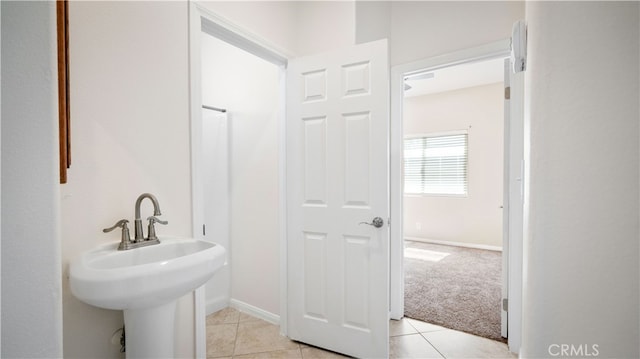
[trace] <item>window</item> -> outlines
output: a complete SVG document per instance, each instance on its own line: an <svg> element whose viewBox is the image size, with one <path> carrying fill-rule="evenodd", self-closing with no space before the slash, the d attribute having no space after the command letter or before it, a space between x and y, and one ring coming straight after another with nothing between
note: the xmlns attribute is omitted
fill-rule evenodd
<svg viewBox="0 0 640 359"><path fill-rule="evenodd" d="M426 135L415 137L407 137L404 141L404 194L463 195L467 195L467 132L443 135Z"/></svg>

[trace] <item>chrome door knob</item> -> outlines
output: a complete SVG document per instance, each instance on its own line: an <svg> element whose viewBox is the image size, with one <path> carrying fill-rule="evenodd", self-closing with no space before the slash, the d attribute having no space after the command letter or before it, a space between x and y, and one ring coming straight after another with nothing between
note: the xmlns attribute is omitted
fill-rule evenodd
<svg viewBox="0 0 640 359"><path fill-rule="evenodd" d="M370 225L376 228L380 228L383 226L384 222L382 218L380 217L375 217L372 221L371 223L367 222L361 222L358 224L365 224Z"/></svg>

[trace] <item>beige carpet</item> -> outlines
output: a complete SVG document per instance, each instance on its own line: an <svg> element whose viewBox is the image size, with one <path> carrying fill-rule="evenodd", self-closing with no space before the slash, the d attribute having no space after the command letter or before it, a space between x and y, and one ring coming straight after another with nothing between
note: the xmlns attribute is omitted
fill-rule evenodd
<svg viewBox="0 0 640 359"><path fill-rule="evenodd" d="M411 241L405 241L405 316L449 328L496 340L504 341L500 334L501 324L501 252L431 244Z"/></svg>

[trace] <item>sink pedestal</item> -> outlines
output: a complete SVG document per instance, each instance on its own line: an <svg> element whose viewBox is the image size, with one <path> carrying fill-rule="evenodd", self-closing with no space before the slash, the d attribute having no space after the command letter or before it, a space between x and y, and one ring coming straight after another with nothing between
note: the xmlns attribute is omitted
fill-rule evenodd
<svg viewBox="0 0 640 359"><path fill-rule="evenodd" d="M169 303L149 308L128 309L124 310L124 315L126 339L126 359L151 358L174 358L174 334L176 307L177 299Z"/></svg>

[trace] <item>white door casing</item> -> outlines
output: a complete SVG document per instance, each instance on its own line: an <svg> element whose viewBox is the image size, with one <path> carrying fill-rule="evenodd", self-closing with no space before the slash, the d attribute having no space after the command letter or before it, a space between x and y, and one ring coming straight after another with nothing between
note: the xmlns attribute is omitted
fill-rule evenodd
<svg viewBox="0 0 640 359"><path fill-rule="evenodd" d="M522 285L522 267L524 204L524 106L524 86L522 73L514 73L512 59L506 58L504 64L504 84L505 90L504 113L505 148L504 155L503 229L502 274L501 336L508 338L509 349L515 353L519 352L521 341Z"/></svg>
<svg viewBox="0 0 640 359"><path fill-rule="evenodd" d="M502 255L508 257L508 284L503 282L503 286L507 284L508 300L507 320L508 324L508 342L509 350L514 353L519 353L522 340L522 320L524 227L525 213L526 208L524 187L525 175L525 139L524 112L524 72L526 68L526 24L524 20L518 20L513 26L511 41L510 67L506 71L505 81L509 83L508 109L509 133L509 156L507 165L508 179L508 253Z"/></svg>
<svg viewBox="0 0 640 359"><path fill-rule="evenodd" d="M509 162L508 166L509 176L508 189L509 193L508 202L508 252L507 256L508 260L508 321L508 344L511 352L518 353L520 349L522 338L522 310L523 270L524 202L524 96L524 72L515 73L509 71L510 98L509 103Z"/></svg>
<svg viewBox="0 0 640 359"><path fill-rule="evenodd" d="M509 184L510 174L509 170L510 160L510 85L511 62L508 58L504 60L504 78L503 82L504 88L504 112L503 127L504 135L503 168L503 204L502 208L503 214L503 226L501 266L502 266L501 281L501 337L508 338L508 289L509 275L508 271L509 237L509 211L510 205L509 200L510 188Z"/></svg>
<svg viewBox="0 0 640 359"><path fill-rule="evenodd" d="M287 238L288 334L293 339L356 357L388 357L389 263L389 232L387 223L389 211L388 135L389 127L388 57L386 39L328 53L290 60L287 74ZM380 229L360 222L372 222L374 217L381 217L385 223Z"/></svg>

